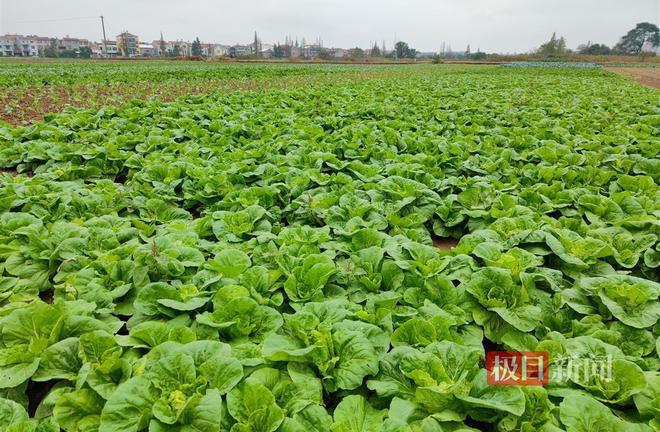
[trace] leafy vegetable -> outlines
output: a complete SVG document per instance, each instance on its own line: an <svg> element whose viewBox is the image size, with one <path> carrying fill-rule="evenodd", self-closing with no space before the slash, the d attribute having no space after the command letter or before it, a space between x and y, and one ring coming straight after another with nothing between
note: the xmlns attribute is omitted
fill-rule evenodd
<svg viewBox="0 0 660 432"><path fill-rule="evenodd" d="M0 88L126 81L132 87L156 78L185 87L212 78L282 80L287 89L189 96L166 103L156 98L98 110L68 110L26 127L0 127L0 429L12 432L258 432L631 431L658 431L660 347L659 236L658 94L595 68L506 68L435 66L335 66L173 65L158 63L140 66L90 65L73 75L69 65L10 67L0 79ZM486 350L545 351L549 356L550 383L543 387L491 386L484 365ZM595 359L609 361L610 376L579 372L564 376L567 360L579 364ZM338 81L331 85L311 84L320 74Z"/></svg>

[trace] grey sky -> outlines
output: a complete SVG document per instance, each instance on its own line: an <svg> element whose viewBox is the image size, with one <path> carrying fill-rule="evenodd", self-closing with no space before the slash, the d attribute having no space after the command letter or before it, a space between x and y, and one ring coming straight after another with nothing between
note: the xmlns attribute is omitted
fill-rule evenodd
<svg viewBox="0 0 660 432"><path fill-rule="evenodd" d="M552 32L565 36L570 48L589 40L611 45L638 22L646 21L658 24L660 20L660 0L358 0L76 0L0 0L0 33L13 32L49 36L75 36L98 40L102 38L99 20L89 19L58 21L54 20L105 15L109 39L124 29L138 34L143 42L158 39L161 29L166 39L192 39L197 35L204 41L233 44L250 42L255 29L265 43L283 41L286 34L312 41L321 36L326 47L368 47L370 41L384 41L391 47L395 36L421 51L438 51L443 40L455 50L464 50L469 42L473 51L479 48L488 52L526 52L548 39ZM26 21L53 20L40 22Z"/></svg>

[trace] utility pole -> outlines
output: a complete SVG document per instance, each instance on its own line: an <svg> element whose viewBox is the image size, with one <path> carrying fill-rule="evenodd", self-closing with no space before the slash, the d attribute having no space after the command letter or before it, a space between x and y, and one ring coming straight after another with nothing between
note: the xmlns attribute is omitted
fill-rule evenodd
<svg viewBox="0 0 660 432"><path fill-rule="evenodd" d="M104 22L104 16L100 16L101 23L102 27L103 35L103 42L104 56L106 56L107 58L108 52L107 54L106 32Z"/></svg>

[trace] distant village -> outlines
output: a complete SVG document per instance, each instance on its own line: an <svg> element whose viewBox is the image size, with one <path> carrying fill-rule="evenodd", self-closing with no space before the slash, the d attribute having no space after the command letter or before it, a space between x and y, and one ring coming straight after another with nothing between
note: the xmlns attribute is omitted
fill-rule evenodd
<svg viewBox="0 0 660 432"><path fill-rule="evenodd" d="M241 57L264 58L338 59L353 57L381 57L394 56L413 58L426 55L431 56L435 53L420 53L410 48L404 43L404 47L388 50L384 42L366 49L358 48L325 48L319 38L312 43L287 37L284 43L267 44L262 42L255 33L253 42L248 44L227 45L223 44L201 42L198 38L194 41L176 40L165 40L161 33L161 38L150 42L142 41L139 36L126 31L117 35L114 40L92 41L85 39L71 37L55 38L32 35L7 34L0 36L0 57L60 57L83 58L139 58L162 57Z"/></svg>
<svg viewBox="0 0 660 432"><path fill-rule="evenodd" d="M443 41L438 52L420 52L399 40L389 50L384 41L380 43L374 42L367 48L326 48L319 37L310 44L304 39L286 37L284 43L264 44L255 31L252 43L231 45L202 42L197 37L194 41L176 40L166 40L161 32L160 38L149 42L142 41L138 35L125 31L115 36L114 40L105 38L105 26L103 30L104 40L99 41L70 37L57 38L32 35L8 34L0 35L0 57L123 58L188 58L219 58L223 57L236 58L329 60L357 59L366 57L404 59L430 58L434 60L453 59L485 60L489 56L479 49L472 51L469 43L464 51L455 51ZM612 47L599 43L580 44L575 51L568 48L564 37L553 34L549 40L530 53L541 57L559 59L571 54L602 55L631 55L654 56L660 54L660 31L656 25L649 23L640 23L620 39L619 43Z"/></svg>

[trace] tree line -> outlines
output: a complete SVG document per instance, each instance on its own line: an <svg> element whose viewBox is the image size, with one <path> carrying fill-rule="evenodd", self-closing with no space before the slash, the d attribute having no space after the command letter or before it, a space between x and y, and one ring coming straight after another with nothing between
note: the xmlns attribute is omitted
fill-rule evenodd
<svg viewBox="0 0 660 432"><path fill-rule="evenodd" d="M610 47L605 44L588 42L577 47L577 53L591 55L639 55L643 53L645 48L650 48L654 49L660 46L660 30L657 25L645 22L636 25L636 27L624 35L616 45ZM552 38L538 48L537 53L546 56L553 56L565 54L571 52L567 47L564 37L557 37L556 33L553 33Z"/></svg>

